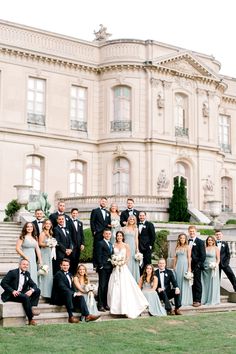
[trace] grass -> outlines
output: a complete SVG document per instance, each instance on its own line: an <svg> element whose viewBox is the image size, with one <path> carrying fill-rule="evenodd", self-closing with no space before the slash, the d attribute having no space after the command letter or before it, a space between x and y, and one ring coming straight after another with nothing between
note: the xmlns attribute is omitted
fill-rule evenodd
<svg viewBox="0 0 236 354"><path fill-rule="evenodd" d="M5 328L0 329L0 354L56 353L71 354L71 353L90 354L101 354L140 353L145 354L168 353L176 354L177 353L202 353L207 354L222 353L227 354L236 352L236 335L235 331L236 315L234 312L228 313L208 314L204 314L189 316L160 317L140 318L136 320L130 320L126 319L93 323L53 325L42 325L37 327Z"/></svg>

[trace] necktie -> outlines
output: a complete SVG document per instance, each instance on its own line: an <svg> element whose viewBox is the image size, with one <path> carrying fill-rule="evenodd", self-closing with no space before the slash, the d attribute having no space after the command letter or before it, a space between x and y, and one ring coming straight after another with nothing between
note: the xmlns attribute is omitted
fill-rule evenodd
<svg viewBox="0 0 236 354"><path fill-rule="evenodd" d="M108 242L109 246L110 252L112 252L112 243L110 242Z"/></svg>

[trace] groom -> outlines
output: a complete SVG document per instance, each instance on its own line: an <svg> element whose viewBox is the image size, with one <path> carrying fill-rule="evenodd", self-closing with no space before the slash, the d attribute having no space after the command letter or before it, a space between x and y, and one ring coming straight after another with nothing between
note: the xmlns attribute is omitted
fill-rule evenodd
<svg viewBox="0 0 236 354"><path fill-rule="evenodd" d="M3 302L11 301L14 302L22 303L25 312L28 319L28 325L37 325L36 321L33 318L34 315L39 315L39 310L32 309L32 306L37 306L38 304L40 294L40 290L31 278L30 274L28 271L29 264L28 260L22 259L19 264L19 268L10 270L2 280L1 285L4 291L1 296Z"/></svg>
<svg viewBox="0 0 236 354"><path fill-rule="evenodd" d="M110 260L113 250L112 245L110 241L111 237L111 232L108 228L103 231L103 240L98 242L98 256L97 261L98 259L98 264L97 271L99 276L98 299L98 310L104 312L107 310L110 310L107 304L107 300L108 284L109 280L112 270L112 264Z"/></svg>

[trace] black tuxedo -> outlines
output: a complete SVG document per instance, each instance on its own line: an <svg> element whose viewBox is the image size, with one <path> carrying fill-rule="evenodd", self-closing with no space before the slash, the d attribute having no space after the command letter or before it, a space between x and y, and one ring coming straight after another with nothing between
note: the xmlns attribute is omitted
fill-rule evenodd
<svg viewBox="0 0 236 354"><path fill-rule="evenodd" d="M166 268L164 271L164 291L158 292L158 289L162 288L161 283L160 275L160 271L158 268L155 272L155 276L156 275L158 279L158 283L157 292L161 300L163 300L165 304L165 308L168 312L172 310L171 304L169 300L173 298L174 298L175 305L175 309L177 309L181 307L181 303L180 294L175 294L175 290L178 286L176 279L172 270Z"/></svg>
<svg viewBox="0 0 236 354"><path fill-rule="evenodd" d="M50 219L52 223L53 229L58 225L57 220L57 219L59 215L63 215L65 218L65 223L67 228L69 228L70 219L69 216L68 216L64 213L62 214L57 211L55 212L51 214L50 213L49 219Z"/></svg>
<svg viewBox="0 0 236 354"><path fill-rule="evenodd" d="M37 238L38 236L39 238L40 232L38 224L38 220L36 219L31 223L35 226ZM43 220L41 220L39 221L43 223Z"/></svg>
<svg viewBox="0 0 236 354"><path fill-rule="evenodd" d="M196 237L191 249L191 268L194 275L192 290L193 296L193 302L197 302L201 303L202 292L201 273L201 272L204 268L204 263L206 256L205 244L202 240L197 237Z"/></svg>
<svg viewBox="0 0 236 354"><path fill-rule="evenodd" d="M71 255L71 259L70 270L72 274L75 274L79 261L80 257L80 249L81 245L84 245L84 241L83 224L80 220L77 219L77 220L75 223L71 218L70 222L71 226L70 225L71 231L71 235L73 246L73 250ZM76 228L76 223L77 225L77 231Z"/></svg>
<svg viewBox="0 0 236 354"><path fill-rule="evenodd" d="M66 249L73 249L73 244L72 242L70 229L65 228L66 237L63 230L59 225L57 225L54 230L54 237L55 237L57 241L56 252L56 260L53 259L53 272L55 275L57 271L60 270L60 263L63 258L67 258L71 259L69 258L71 257L66 255Z"/></svg>
<svg viewBox="0 0 236 354"><path fill-rule="evenodd" d="M143 260L142 271L144 268L147 264L151 264L151 258L152 250L155 240L155 230L154 226L151 222L147 221L145 221L143 226L140 234L140 230L140 226L139 228L140 223L138 224L139 234L139 250L143 255Z"/></svg>
<svg viewBox="0 0 236 354"><path fill-rule="evenodd" d="M129 215L130 217L129 210L127 209L123 211L122 210L120 217L120 224L123 228L126 224L123 223L126 222L127 222ZM131 215L133 214L136 218L138 221L139 211L135 209L133 209L133 213Z"/></svg>
<svg viewBox="0 0 236 354"><path fill-rule="evenodd" d="M93 243L93 263L94 267L96 267L98 263L98 242L102 240L103 238L103 233L104 229L112 227L111 226L111 217L110 212L106 210L105 216L105 220L104 218L100 207L97 208L92 210L90 218L90 225L94 240Z"/></svg>
<svg viewBox="0 0 236 354"><path fill-rule="evenodd" d="M235 292L236 290L236 279L234 273L229 264L230 262L230 253L228 243L224 241L221 241L220 257L219 272L221 278L221 271L222 269L230 281L234 289Z"/></svg>
<svg viewBox="0 0 236 354"><path fill-rule="evenodd" d="M113 250L109 248L106 241L103 240L98 242L98 265L97 269L99 277L98 298L98 308L105 307L107 306L107 298L108 284L109 280L112 270L112 265L109 259L110 259L113 252Z"/></svg>
<svg viewBox="0 0 236 354"><path fill-rule="evenodd" d="M84 296L74 296L75 292L75 291L72 284L72 277L71 273L68 274L70 278L71 282L70 283L65 273L61 270L59 270L54 276L52 292L51 301L51 303L57 305L61 306L64 305L66 306L69 317L73 316L73 312L74 308L80 307L79 308L83 316L88 316L89 312L85 301Z"/></svg>
<svg viewBox="0 0 236 354"><path fill-rule="evenodd" d="M22 290L18 296L14 297L12 293L14 290L18 290L19 283L20 277L20 272L19 268L12 270L10 270L2 280L1 285L4 290L1 296L3 302L11 301L16 302L22 303L24 309L27 317L30 321L33 317L32 310L32 306L37 306L38 304L40 294L40 290L31 278L30 274L27 270L25 273L25 279ZM30 297L24 294L31 289L35 290Z"/></svg>

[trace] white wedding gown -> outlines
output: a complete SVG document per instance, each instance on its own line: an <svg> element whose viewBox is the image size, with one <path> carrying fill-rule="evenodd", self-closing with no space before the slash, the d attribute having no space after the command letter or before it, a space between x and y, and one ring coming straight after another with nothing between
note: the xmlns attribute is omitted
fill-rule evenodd
<svg viewBox="0 0 236 354"><path fill-rule="evenodd" d="M108 288L108 305L110 308L110 314L116 314L125 315L129 318L135 318L139 316L149 305L146 299L131 273L126 264L122 266L114 267L109 281ZM122 248L121 250L114 248L114 255L121 255L126 257L126 248Z"/></svg>

